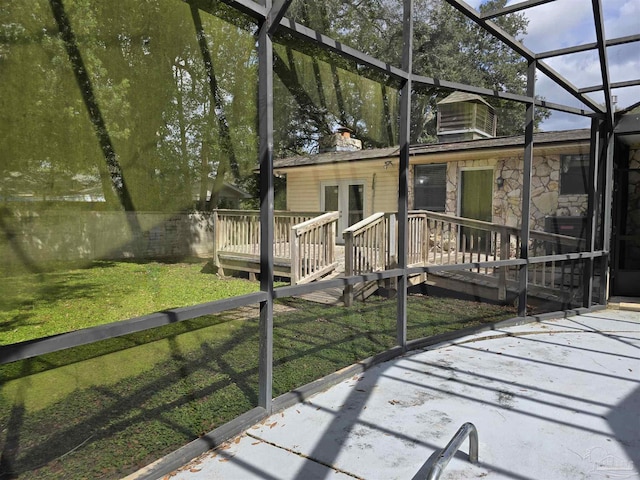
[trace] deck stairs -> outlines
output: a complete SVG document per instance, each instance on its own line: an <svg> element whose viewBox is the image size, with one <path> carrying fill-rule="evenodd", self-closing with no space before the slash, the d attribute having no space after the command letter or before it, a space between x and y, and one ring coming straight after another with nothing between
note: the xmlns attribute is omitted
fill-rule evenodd
<svg viewBox="0 0 640 480"><path fill-rule="evenodd" d="M331 305L340 305L344 304L344 288L340 287L332 287L307 294L300 295L299 298L316 303ZM379 287L377 280L358 285L353 288L353 299L360 301L364 301L378 291ZM337 268L329 274L321 278L322 281L345 277L345 257L343 245L336 245Z"/></svg>

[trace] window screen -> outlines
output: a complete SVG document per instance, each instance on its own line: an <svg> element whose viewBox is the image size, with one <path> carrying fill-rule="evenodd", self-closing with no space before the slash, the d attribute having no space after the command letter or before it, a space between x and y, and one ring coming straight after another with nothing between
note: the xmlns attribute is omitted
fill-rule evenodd
<svg viewBox="0 0 640 480"><path fill-rule="evenodd" d="M441 212L445 212L446 194L446 164L433 164L429 165L416 165L414 171L414 208Z"/></svg>
<svg viewBox="0 0 640 480"><path fill-rule="evenodd" d="M586 194L588 189L589 155L580 154L578 155L561 155L561 162L560 189L560 194Z"/></svg>

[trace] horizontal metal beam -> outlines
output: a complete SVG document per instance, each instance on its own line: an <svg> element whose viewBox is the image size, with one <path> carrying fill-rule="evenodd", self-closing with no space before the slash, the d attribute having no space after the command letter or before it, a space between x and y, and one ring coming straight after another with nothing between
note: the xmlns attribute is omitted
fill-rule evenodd
<svg viewBox="0 0 640 480"><path fill-rule="evenodd" d="M409 73L399 68L381 61L354 48L348 46L314 30L285 18L280 18L280 26L288 32L322 48L335 52L348 59L398 80L403 81L409 79ZM524 95L516 94L439 79L423 76L412 76L412 83L417 87L424 86L444 88L522 103L531 103L532 99ZM224 0L224 2L233 7L244 11L259 20L264 20L268 14L265 8L260 6L249 0ZM585 110L563 105L549 103L547 108L568 113L583 115L590 115ZM534 58L535 54L519 44L524 51L515 50L526 58ZM502 33L513 42L518 42L504 32Z"/></svg>
<svg viewBox="0 0 640 480"><path fill-rule="evenodd" d="M515 4L491 11L481 15L481 18L486 19L491 19L500 16L516 12L530 8L548 3L554 2L556 0L527 0L529 1L520 2Z"/></svg>
<svg viewBox="0 0 640 480"><path fill-rule="evenodd" d="M479 94L478 95L491 97L523 103L532 103L533 99L525 95L509 93L483 87L473 86L425 76L413 75L411 80L415 87L423 86L444 88L469 93Z"/></svg>
<svg viewBox="0 0 640 480"><path fill-rule="evenodd" d="M457 0L445 0L452 6L475 23L511 48L517 53L522 56L529 62L536 60L536 55L520 42L506 32L493 22L483 19L477 11L464 2ZM554 82L595 112L604 113L602 106L578 92L578 88L549 66L542 62L537 62L538 69L550 78Z"/></svg>
<svg viewBox="0 0 640 480"><path fill-rule="evenodd" d="M612 89L622 88L640 85L640 79L635 79L637 80L632 80L612 83L608 86ZM604 89L604 85L594 85L596 86L585 87L578 90L582 93L586 93L599 91Z"/></svg>
<svg viewBox="0 0 640 480"><path fill-rule="evenodd" d="M537 106L551 110L563 112L573 114L592 117L597 114L590 110L581 109L579 108L566 106L561 104L558 104L541 99L536 99L535 104Z"/></svg>
<svg viewBox="0 0 640 480"><path fill-rule="evenodd" d="M401 276L405 271L399 268L370 273L366 274L332 279L285 287L280 287L274 290L274 298L284 298L297 295L301 295L336 287L341 288L359 283L386 279Z"/></svg>
<svg viewBox="0 0 640 480"><path fill-rule="evenodd" d="M131 319L107 324L34 340L9 345L0 347L0 364L8 363L62 350L138 332L204 316L220 313L225 311L250 305L255 305L266 300L267 296L264 292L250 294L188 307L178 308Z"/></svg>
<svg viewBox="0 0 640 480"><path fill-rule="evenodd" d="M598 43L595 42L554 50L538 53L536 56L537 59L541 59L548 58L594 50L598 48ZM606 47L610 47L640 41L640 34L633 35L606 40L605 43Z"/></svg>

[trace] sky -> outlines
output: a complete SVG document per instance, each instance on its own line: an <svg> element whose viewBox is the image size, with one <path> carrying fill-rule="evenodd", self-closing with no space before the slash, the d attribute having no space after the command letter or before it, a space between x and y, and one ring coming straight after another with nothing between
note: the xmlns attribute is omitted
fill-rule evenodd
<svg viewBox="0 0 640 480"><path fill-rule="evenodd" d="M529 21L526 36L521 40L529 49L537 53L596 41L591 0L558 0L547 4L538 6L522 11ZM603 84L598 56L596 50L561 57L549 58L545 62L574 85L579 88ZM602 0L605 25L604 29L606 38L616 38L640 33L640 0ZM634 80L640 77L640 45L636 43L607 48L611 82ZM536 93L551 102L564 104L579 108L583 107L581 102L539 72L536 83ZM589 127L589 119L574 115L555 112L540 127L547 131ZM612 90L620 109L640 101L640 86ZM604 103L604 97L602 92L588 94L595 102ZM467 0L468 4L477 9L483 0ZM521 2L510 0L507 5Z"/></svg>

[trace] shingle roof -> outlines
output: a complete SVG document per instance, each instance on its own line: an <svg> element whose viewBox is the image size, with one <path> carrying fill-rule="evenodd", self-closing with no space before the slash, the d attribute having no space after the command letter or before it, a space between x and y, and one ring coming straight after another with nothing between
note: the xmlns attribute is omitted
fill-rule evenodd
<svg viewBox="0 0 640 480"><path fill-rule="evenodd" d="M399 147L388 147L386 148L362 150L353 152L334 152L304 156L298 156L274 160L274 169L285 169L305 166L378 159L383 158L391 158L399 156ZM524 135L454 142L419 145L411 145L410 150L410 155L425 155L449 152L460 152L476 149L480 150L510 148L524 145ZM565 144L590 140L590 129L585 129L550 132L539 132L534 134L534 145L540 145Z"/></svg>

